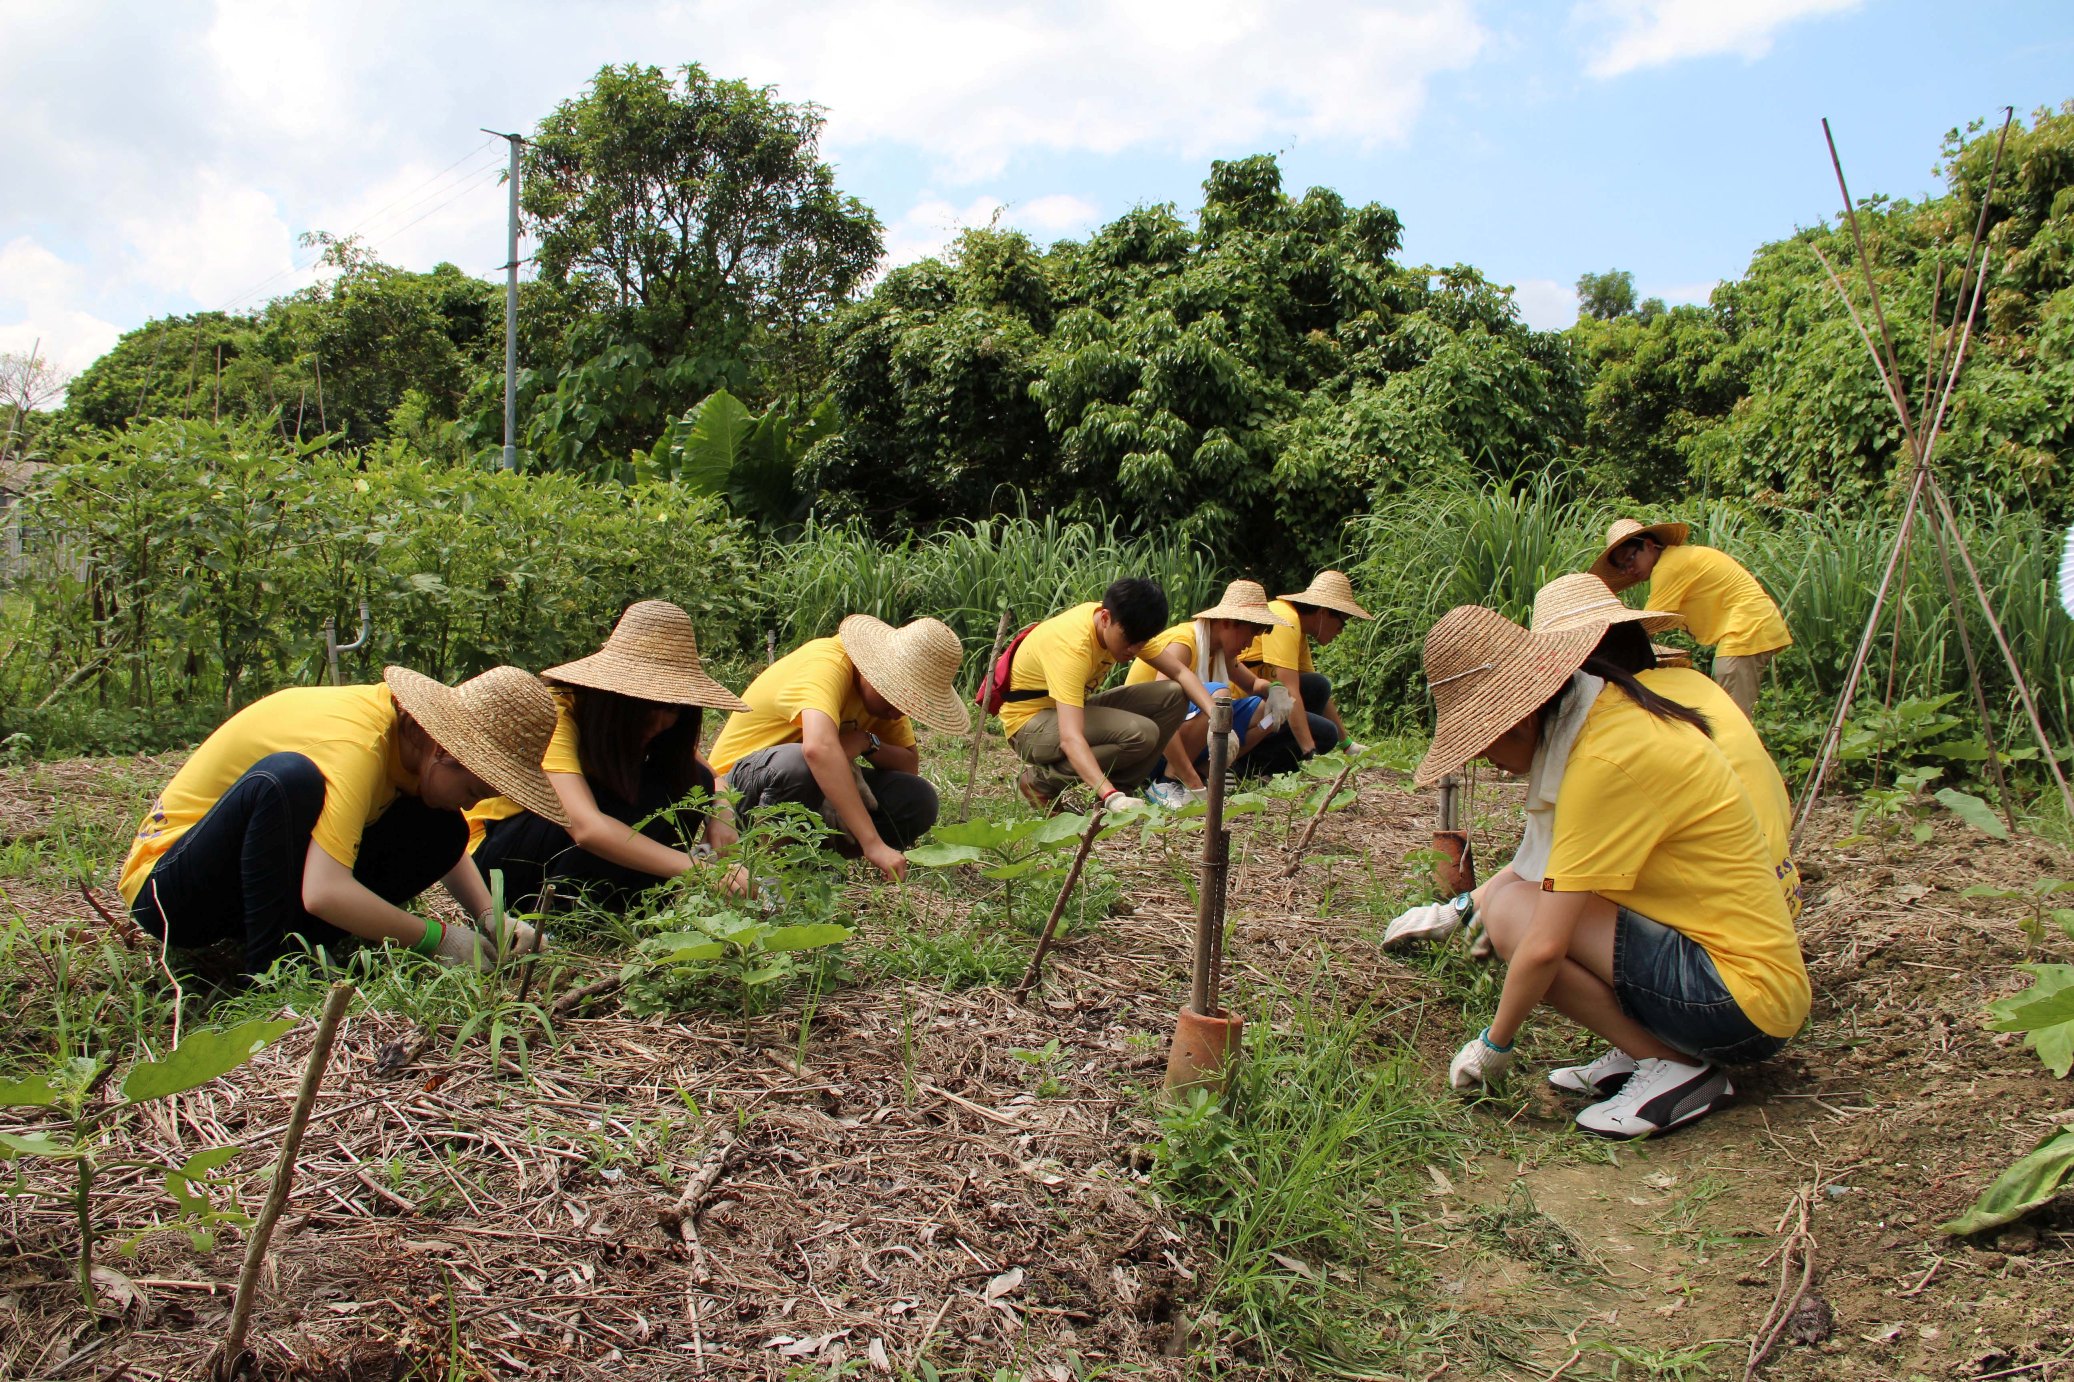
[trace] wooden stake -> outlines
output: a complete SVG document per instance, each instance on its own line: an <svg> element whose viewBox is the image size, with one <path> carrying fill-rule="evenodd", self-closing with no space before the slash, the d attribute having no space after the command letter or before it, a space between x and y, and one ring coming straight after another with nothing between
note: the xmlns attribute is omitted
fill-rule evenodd
<svg viewBox="0 0 2074 1382"><path fill-rule="evenodd" d="M1229 866L1229 834L1223 824L1223 798L1229 760L1233 702L1228 688L1215 692L1211 713L1204 844L1198 891L1198 913L1192 968L1190 1008L1205 1018L1217 1016L1218 967L1221 957L1221 931Z"/></svg>
<svg viewBox="0 0 2074 1382"><path fill-rule="evenodd" d="M302 1137L327 1065L339 1023L353 995L354 986L341 981L332 985L320 1018L313 1046L287 1127L272 1183L259 1219L251 1229L229 1326L213 1371L219 1381L235 1376L244 1353L244 1344L257 1291L257 1278L273 1231L289 1197Z"/></svg>
<svg viewBox="0 0 2074 1382"><path fill-rule="evenodd" d="M1325 814L1329 811L1332 802L1357 766L1358 757L1350 756L1348 761L1333 781L1323 800L1313 813L1302 834L1293 849L1292 854L1281 875L1285 879L1293 876L1302 862L1305 852Z"/></svg>
<svg viewBox="0 0 2074 1382"><path fill-rule="evenodd" d="M1063 885L1048 917L1030 964L1015 991L1016 1000L1021 1003L1040 976L1043 963L1070 897L1077 885L1087 858L1100 829L1104 812L1099 802L1092 812Z"/></svg>
<svg viewBox="0 0 2074 1382"><path fill-rule="evenodd" d="M959 815L961 821L969 818L980 754L988 717L984 709L977 707L979 712L975 715L968 758L967 778ZM1012 614L1010 606L1003 602L993 642L983 667L976 700L983 702L991 687L996 663L1011 624Z"/></svg>

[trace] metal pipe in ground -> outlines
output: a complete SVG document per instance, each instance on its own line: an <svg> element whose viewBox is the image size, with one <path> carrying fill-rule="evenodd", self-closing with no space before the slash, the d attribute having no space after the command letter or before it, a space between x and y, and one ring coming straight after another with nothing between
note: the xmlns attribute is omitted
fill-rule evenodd
<svg viewBox="0 0 2074 1382"><path fill-rule="evenodd" d="M1243 1021L1224 1012L1219 1003L1225 899L1229 875L1229 834L1223 823L1224 791L1230 752L1232 714L1230 692L1221 690L1214 697L1211 718L1203 856L1199 874L1197 926L1194 941L1190 1001L1180 1012L1164 1085L1171 1094L1195 1088L1224 1089L1239 1049Z"/></svg>

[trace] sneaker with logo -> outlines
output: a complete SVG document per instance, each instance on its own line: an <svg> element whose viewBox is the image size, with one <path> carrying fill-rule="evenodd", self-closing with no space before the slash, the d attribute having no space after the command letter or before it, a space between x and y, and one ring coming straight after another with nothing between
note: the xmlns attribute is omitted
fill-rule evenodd
<svg viewBox="0 0 2074 1382"><path fill-rule="evenodd" d="M1547 1078L1550 1085L1560 1091L1605 1099L1618 1092L1636 1070L1637 1062L1623 1050L1614 1046L1588 1064L1559 1068L1549 1072Z"/></svg>
<svg viewBox="0 0 2074 1382"><path fill-rule="evenodd" d="M1155 805L1170 811L1177 811L1191 804L1193 800L1188 790L1178 782L1170 779L1162 779L1148 784L1143 793L1144 797Z"/></svg>
<svg viewBox="0 0 2074 1382"><path fill-rule="evenodd" d="M1579 1111L1574 1123L1582 1130L1609 1139L1634 1139L1664 1132L1702 1117L1733 1093L1733 1086L1719 1066L1647 1058L1637 1063L1636 1069L1616 1095Z"/></svg>

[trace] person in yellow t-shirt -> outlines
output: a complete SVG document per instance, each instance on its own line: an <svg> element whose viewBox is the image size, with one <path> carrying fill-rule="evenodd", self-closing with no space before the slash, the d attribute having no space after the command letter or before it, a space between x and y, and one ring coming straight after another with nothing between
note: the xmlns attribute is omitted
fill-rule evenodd
<svg viewBox="0 0 2074 1382"><path fill-rule="evenodd" d="M1328 647L1352 620L1373 617L1354 598L1350 580L1338 570L1319 571L1306 590L1277 598L1268 606L1284 623L1266 631L1240 654L1240 662L1288 688L1303 709L1281 720L1278 728L1248 756L1240 770L1242 775L1261 776L1293 771L1302 760L1330 751L1348 737L1328 678L1315 670L1311 644Z"/></svg>
<svg viewBox="0 0 2074 1382"><path fill-rule="evenodd" d="M796 802L820 811L842 834L836 848L855 851L891 880L906 877L906 853L934 824L940 807L935 789L919 773L920 760L911 720L957 735L970 728L969 713L954 686L963 651L956 632L934 618L919 619L897 630L870 615L852 615L843 620L836 636L812 640L770 665L743 693L746 708L730 716L712 749L712 766L745 814L778 802Z"/></svg>
<svg viewBox="0 0 2074 1382"><path fill-rule="evenodd" d="M705 709L746 710L746 704L702 671L690 616L672 602L651 599L628 606L600 651L541 673L556 693L558 713L553 736L541 764L569 822L565 826L499 796L469 809L470 850L482 875L502 872L507 901L531 911L549 881L564 901L579 895L595 906L623 912L636 894L694 867L691 851L702 832L712 852L726 852L736 841L733 825L702 802L686 802L695 791L711 798L715 776L698 755ZM727 883L738 891L747 881L734 870Z"/></svg>
<svg viewBox="0 0 2074 1382"><path fill-rule="evenodd" d="M1712 676L1747 718L1751 718L1766 667L1792 640L1776 603L1746 568L1722 551L1688 542L1689 525L1673 522L1646 526L1623 517L1609 527L1605 548L1589 570L1617 593L1645 581L1650 583L1649 605L1658 610L1682 615L1696 642L1716 648Z"/></svg>
<svg viewBox="0 0 2074 1382"><path fill-rule="evenodd" d="M292 688L274 693L239 711L206 739L153 802L122 868L119 887L139 927L172 947L191 950L235 940L247 973L262 973L300 937L314 946L393 941L450 962L489 965L498 948L474 929L416 917L402 906L439 880L479 926L490 919L491 899L467 854L464 809L500 792L547 815L561 810L538 765L553 731L555 703L539 680L515 667L494 668L454 689L393 665L378 686ZM531 930L513 922L504 944L531 948Z"/></svg>
<svg viewBox="0 0 2074 1382"><path fill-rule="evenodd" d="M1258 582L1243 579L1231 581L1217 603L1148 640L1127 673L1126 686L1141 685L1168 677L1159 665L1162 655L1171 647L1212 693L1228 685L1238 694L1232 705L1232 762L1237 763L1272 734L1276 726L1293 711L1294 697L1288 689L1257 674L1238 660L1241 651L1268 630L1279 627L1282 617L1271 610L1263 587ZM1209 748L1209 718L1193 706L1164 751L1165 774L1156 776L1147 789L1147 796L1163 807L1176 809L1202 797L1204 787L1199 768Z"/></svg>
<svg viewBox="0 0 2074 1382"><path fill-rule="evenodd" d="M1590 1064L1551 1075L1558 1087L1605 1095L1577 1115L1579 1129L1614 1138L1646 1136L1697 1119L1734 1091L1722 1067L1767 1059L1804 1025L1811 999L1808 977L1755 811L1729 763L1708 737L1704 716L1655 694L1623 669L1590 656L1603 631L1591 626L1534 634L1490 610L1465 605L1449 612L1427 636L1423 661L1439 714L1434 740L1414 779L1429 786L1478 756L1507 772L1560 775L1541 883L1518 878L1489 889L1477 911L1508 968L1496 1015L1450 1064L1450 1082L1464 1091L1498 1082L1510 1064L1516 1036L1536 1007L1549 1005L1611 1042L1614 1049ZM1564 745L1560 763L1535 762L1544 739Z"/></svg>
<svg viewBox="0 0 2074 1382"><path fill-rule="evenodd" d="M1153 666L1168 677L1101 691L1114 666L1135 659L1168 622L1169 604L1163 588L1148 578L1122 578L1110 584L1101 601L1079 604L1034 625L1011 651L1009 677L999 714L1012 746L1025 765L1016 785L1026 801L1041 812L1055 810L1063 793L1077 781L1086 785L1109 811L1126 811L1144 805L1131 791L1146 781L1183 720L1191 702L1207 713L1211 706L1210 694L1176 645L1153 656Z"/></svg>

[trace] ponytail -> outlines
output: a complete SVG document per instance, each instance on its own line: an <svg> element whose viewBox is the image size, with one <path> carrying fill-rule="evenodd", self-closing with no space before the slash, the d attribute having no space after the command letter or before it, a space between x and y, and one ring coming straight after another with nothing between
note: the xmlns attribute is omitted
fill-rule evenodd
<svg viewBox="0 0 2074 1382"><path fill-rule="evenodd" d="M1712 738L1713 730L1710 721L1699 711L1660 695L1641 683L1633 673L1596 655L1586 659L1581 669L1617 687L1649 714L1661 720L1684 722Z"/></svg>

